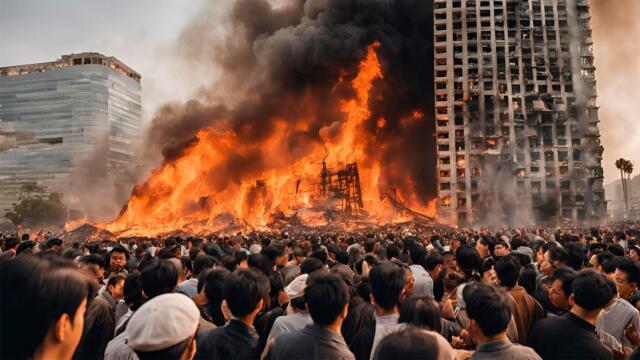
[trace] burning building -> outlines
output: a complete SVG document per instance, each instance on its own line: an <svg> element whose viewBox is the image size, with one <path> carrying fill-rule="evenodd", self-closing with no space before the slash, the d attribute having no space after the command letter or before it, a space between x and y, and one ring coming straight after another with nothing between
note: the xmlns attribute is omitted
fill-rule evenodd
<svg viewBox="0 0 640 360"><path fill-rule="evenodd" d="M583 222L605 219L606 213L601 162L603 150L599 140L598 115L588 0L561 0L555 1L533 0L518 1L508 0L434 0L435 92L435 112L438 166L438 217L459 223L516 224L532 221L557 221L564 219Z"/></svg>

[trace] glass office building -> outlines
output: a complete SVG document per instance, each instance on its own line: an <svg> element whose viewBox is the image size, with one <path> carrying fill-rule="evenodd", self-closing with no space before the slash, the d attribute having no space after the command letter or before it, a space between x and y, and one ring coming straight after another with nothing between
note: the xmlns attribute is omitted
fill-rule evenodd
<svg viewBox="0 0 640 360"><path fill-rule="evenodd" d="M4 213L18 198L23 183L36 182L49 190L73 195L75 173L105 169L97 176L107 176L111 172L131 166L136 142L141 136L141 75L115 58L95 53L65 55L53 62L5 67L0 68L0 213Z"/></svg>

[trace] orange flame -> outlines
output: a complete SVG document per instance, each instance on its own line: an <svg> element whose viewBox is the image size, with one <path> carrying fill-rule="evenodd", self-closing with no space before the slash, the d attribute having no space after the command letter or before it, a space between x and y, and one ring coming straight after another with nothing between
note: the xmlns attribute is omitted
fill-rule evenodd
<svg viewBox="0 0 640 360"><path fill-rule="evenodd" d="M368 107L370 94L374 81L384 78L376 52L380 44L376 42L369 46L366 55L359 65L357 75L350 83L355 93L355 97L340 101L340 110L345 116L339 124L339 134L335 136L321 136L325 143L309 143L307 153L297 157L281 155L289 153L286 145L289 132L287 121L275 121L276 130L266 142L252 143L240 142L235 131L206 128L197 133L197 143L189 148L178 158L153 171L145 183L136 187L126 207L117 219L103 226L108 230L121 236L153 236L184 228L193 232L216 231L225 224L225 214L243 220L255 228L268 225L272 214L279 212L287 214L303 209L304 219L320 226L325 220L319 218L313 208L318 206L318 186L321 160L326 157L327 164L338 167L354 162L358 163L364 207L368 214L385 222L398 221L403 215L391 207L378 190L381 167L378 159L367 157L368 143L359 138L363 132L362 128L372 115ZM224 160L232 156L248 157L257 152L266 155L261 170L250 171L241 178L233 178ZM414 210L430 216L435 215L436 202L432 201L426 206L421 206L416 191L399 195L404 204ZM307 128L303 118L295 125L302 130ZM385 120L379 119L376 126L384 128Z"/></svg>

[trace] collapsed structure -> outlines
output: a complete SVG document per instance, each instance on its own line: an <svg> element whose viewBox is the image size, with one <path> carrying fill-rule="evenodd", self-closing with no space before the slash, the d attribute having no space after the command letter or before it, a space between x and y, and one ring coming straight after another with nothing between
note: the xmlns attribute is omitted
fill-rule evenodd
<svg viewBox="0 0 640 360"><path fill-rule="evenodd" d="M606 209L601 162L603 150L600 141L588 0L486 0L434 0L435 94L439 218L455 223L495 223L520 224L526 221L596 221L606 217Z"/></svg>

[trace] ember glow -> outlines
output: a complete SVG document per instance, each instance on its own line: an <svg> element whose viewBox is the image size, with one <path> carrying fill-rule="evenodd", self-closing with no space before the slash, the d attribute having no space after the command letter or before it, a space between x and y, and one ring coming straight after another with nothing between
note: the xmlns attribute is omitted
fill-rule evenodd
<svg viewBox="0 0 640 360"><path fill-rule="evenodd" d="M371 119L372 114L369 108L370 97L377 82L384 81L384 75L376 51L381 44L375 42L370 45L355 74L344 76L352 90L350 96L342 98L335 94L343 118L327 119L317 135L317 141L305 144L303 152L292 153L287 145L296 132L312 131L311 119L300 118L295 121L273 120L275 129L266 140L258 142L241 141L238 132L223 121L216 122L216 126L201 129L197 134L197 140L178 157L166 162L161 168L154 170L146 182L135 188L130 199L118 218L102 227L121 236L143 235L151 236L181 229L199 233L215 231L231 219L240 219L256 229L267 226L274 214L290 215L296 212L309 225L324 225L328 220L322 213L337 206L333 200L322 198L319 181L323 158L329 167L339 169L350 163L358 163L363 202L363 216L381 223L407 220L407 211L400 211L392 202L428 216L435 216L435 201L423 203L412 181L405 182L404 188L397 188L382 179L383 160L381 156L385 143L364 129L371 122L379 129L384 128L387 122L384 118ZM248 158L262 153L261 165L244 171L241 176L228 167L230 157ZM410 119L400 119L399 123L425 121L417 108ZM343 79L342 75L336 89Z"/></svg>

